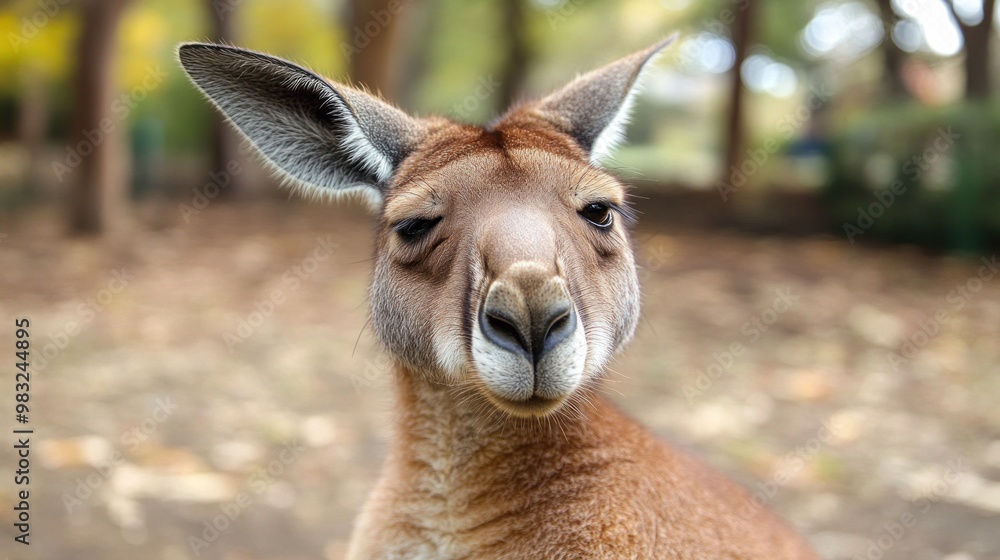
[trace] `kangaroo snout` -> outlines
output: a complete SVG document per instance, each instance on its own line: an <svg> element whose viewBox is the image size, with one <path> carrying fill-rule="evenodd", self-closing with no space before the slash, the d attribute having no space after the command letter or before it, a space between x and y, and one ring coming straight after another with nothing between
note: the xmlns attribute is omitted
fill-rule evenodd
<svg viewBox="0 0 1000 560"><path fill-rule="evenodd" d="M473 355L479 377L483 381L489 397L512 413L520 415L540 415L553 411L580 383L587 353L586 339L566 282L551 266L547 267L533 261L520 261L512 264L487 286L479 311L476 331L473 336Z"/></svg>
<svg viewBox="0 0 1000 560"><path fill-rule="evenodd" d="M559 344L568 339L576 327L576 313L564 281L557 276L547 278L530 268L523 268L518 272L495 280L489 288L483 303L479 319L483 335L492 343L524 358L532 367L536 367L544 356Z"/></svg>

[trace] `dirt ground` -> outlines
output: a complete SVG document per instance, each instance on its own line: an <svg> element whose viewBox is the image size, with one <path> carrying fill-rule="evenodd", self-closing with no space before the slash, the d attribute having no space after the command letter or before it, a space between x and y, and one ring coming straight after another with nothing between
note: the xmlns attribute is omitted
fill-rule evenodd
<svg viewBox="0 0 1000 560"><path fill-rule="evenodd" d="M385 359L365 324L371 221L357 206L318 206L276 201L249 205L214 203L185 222L175 205L143 211L148 222L161 224L113 241L67 239L50 210L0 215L0 342L6 357L2 410L4 430L18 428L13 419L14 318L30 317L34 365L31 389L31 546L13 543L13 435L7 435L2 461L0 557L49 559L342 559L354 517L375 479L387 443L390 407ZM612 399L655 431L734 476L803 531L827 559L987 560L1000 557L1000 274L980 280L981 260L924 255L908 248L851 246L842 239L753 237L735 233L683 231L645 215L635 234L645 295L644 317L635 340L615 365L607 386Z"/></svg>

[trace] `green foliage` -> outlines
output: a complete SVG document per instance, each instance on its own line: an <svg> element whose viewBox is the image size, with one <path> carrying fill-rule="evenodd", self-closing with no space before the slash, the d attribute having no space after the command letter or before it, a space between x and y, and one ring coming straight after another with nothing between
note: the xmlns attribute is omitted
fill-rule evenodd
<svg viewBox="0 0 1000 560"><path fill-rule="evenodd" d="M495 110L488 98L480 100L474 96L480 79L497 79L503 62L501 45L502 31L497 24L490 24L501 20L497 2L469 2L465 0L437 0L432 6L428 68L421 80L415 104L420 112L449 115L466 121L483 121L492 116ZM467 22L477 22L473 26Z"/></svg>
<svg viewBox="0 0 1000 560"><path fill-rule="evenodd" d="M816 8L820 2L816 0L805 0L792 2L761 2L757 22L756 41L765 46L772 51L775 57L802 62L806 61L799 44L800 33L813 16Z"/></svg>
<svg viewBox="0 0 1000 560"><path fill-rule="evenodd" d="M774 57L804 64L810 62L804 55L799 44L800 33L815 13L822 0L776 1L763 2L757 1L752 40L754 48L764 48ZM695 31L708 31L729 36L729 27L739 11L745 10L748 0L709 0L691 2L677 23L684 28L689 28Z"/></svg>
<svg viewBox="0 0 1000 560"><path fill-rule="evenodd" d="M832 152L832 179L825 192L834 227L842 231L845 224L856 225L864 232L858 239L876 239L971 251L1000 239L1000 199L997 180L1000 175L1000 161L991 151L1000 141L1000 108L993 104L962 104L937 108L908 104L864 111L847 120L835 134Z"/></svg>
<svg viewBox="0 0 1000 560"><path fill-rule="evenodd" d="M163 89L164 96L169 97L170 103L159 111L164 129L164 146L169 153L207 154L210 135L209 126L214 115L213 110L190 85L186 78L178 76L166 83Z"/></svg>
<svg viewBox="0 0 1000 560"><path fill-rule="evenodd" d="M123 95L133 95L127 120L154 119L163 130L165 148L170 152L204 153L210 110L184 76L175 61L175 46L182 41L207 40L210 3L203 0L137 0L124 15L119 30L119 46L116 78ZM68 134L75 46L79 32L78 7L69 2L50 15L42 10L38 1L20 0L0 7L0 40L12 48L0 48L0 93L17 100L24 78L43 80L48 93L50 127L54 138L65 139ZM329 75L343 74L347 62L339 46L342 34L320 3L310 0L247 0L233 3L240 43L304 62ZM14 126L15 118L4 118L0 125L9 130ZM153 74L165 74L165 78L152 83L147 78ZM16 113L16 105L7 111Z"/></svg>
<svg viewBox="0 0 1000 560"><path fill-rule="evenodd" d="M935 109L914 105L861 111L838 123L831 146L833 179L825 191L836 227L857 221L857 209L872 204L875 191L900 178L914 183L862 238L894 239L970 248L1000 231L997 187L990 178L1000 177L1000 160L986 150L1000 143L1000 108L951 107ZM524 0L528 49L526 96L540 96L580 73L679 30L682 37L707 30L727 35L730 23L749 0ZM503 25L503 0L430 0L409 5L402 15L402 60L415 63L404 71L405 105L419 114L440 113L471 122L486 122L501 110L495 84L503 79L509 32ZM123 93L140 89L151 68L162 68L165 78L146 90L128 115L128 126L157 131L157 144L171 157L206 153L212 112L176 66L174 50L178 42L209 39L209 12L213 4L206 0L135 0L122 20L116 78ZM11 0L0 6L0 41L12 46L0 50L0 137L14 137L21 97L42 85L48 109L48 142L62 145L69 138L75 49L79 34L78 3L69 3L52 14L40 13L38 0ZM620 164L652 178L685 176L685 182L708 186L715 181L726 134L722 127L727 101L724 84L689 104L668 107L651 95L638 103L626 147L617 155ZM348 59L345 47L354 40L354 30L345 29L339 12L349 0L231 0L236 43L301 62L336 80L345 77ZM842 0L759 1L753 46L793 66L806 81L835 69L836 106L862 107L873 102L870 92L884 70L876 50L845 68L804 56L799 44L800 33L820 5ZM759 94L747 95L748 150L777 139L779 147L796 144L812 123L806 119L782 126L802 105L808 84L796 96L780 98ZM903 166L928 146L941 126L961 128L963 139L913 182ZM781 167L784 158L773 157L750 182L751 189L777 184L776 176L798 186L806 183ZM671 49L663 59L663 67L671 68L680 49ZM427 24L422 26L418 10L426 10Z"/></svg>
<svg viewBox="0 0 1000 560"><path fill-rule="evenodd" d="M339 28L337 20L321 8L321 3L311 0L244 0L235 11L240 46L262 51L304 64L327 76L342 77L347 68L342 42L350 40L348 32Z"/></svg>
<svg viewBox="0 0 1000 560"><path fill-rule="evenodd" d="M528 45L531 56L527 87L529 96L539 96L565 82L577 74L660 39L681 28L685 11L669 9L649 0L625 0L616 2L596 0L526 1L526 18ZM474 102L473 97L481 80L502 79L508 32L502 25L501 0L470 2L459 0L437 0L431 3L431 17L429 65L415 102L418 111L429 113L439 113L474 122L486 121L505 108L496 106L491 98Z"/></svg>

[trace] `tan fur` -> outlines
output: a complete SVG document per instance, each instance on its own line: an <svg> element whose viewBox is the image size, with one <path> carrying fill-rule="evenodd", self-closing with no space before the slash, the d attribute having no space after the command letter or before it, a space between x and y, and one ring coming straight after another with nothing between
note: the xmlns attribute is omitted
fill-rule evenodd
<svg viewBox="0 0 1000 560"><path fill-rule="evenodd" d="M383 474L357 524L349 553L350 560L427 559L815 559L802 539L737 486L695 460L657 440L599 396L598 389L610 358L630 340L639 316L639 288L627 221L625 187L598 165L620 139L638 83L648 63L669 44L668 40L584 75L538 102L520 106L489 127L462 125L442 118L416 119L359 90L329 81L284 60L223 45L185 44L178 55L190 77L288 183L321 197L361 193L381 210L370 299L375 333L394 359L399 422Z"/></svg>
<svg viewBox="0 0 1000 560"><path fill-rule="evenodd" d="M536 126L530 115L514 114L492 133L455 125L438 128L428 146L407 160L386 202L378 238L373 291L374 321L391 351L401 360L396 372L398 420L390 454L378 486L359 519L349 557L353 560L384 558L486 559L571 558L816 558L809 548L787 525L764 508L753 506L746 492L691 457L664 444L615 409L595 392L603 365L588 364L588 382L548 416L518 419L496 405L476 380L466 344L458 344L457 371L434 361L431 336L440 331L460 339L468 327L469 300L479 302L489 285L515 262L536 261L566 278L583 317L590 344L617 347L630 335L637 310L630 301L635 270L626 229L618 224L613 235L601 236L575 215L581 201L602 198L622 203L625 190L612 176L586 164L583 154L564 138ZM388 226L403 217L427 212L446 217L420 250L401 246ZM400 324L386 325L379 319L387 298L408 309L417 333L393 334Z"/></svg>
<svg viewBox="0 0 1000 560"><path fill-rule="evenodd" d="M584 558L733 559L807 559L816 557L788 526L765 509L750 507L748 493L691 457L663 444L592 392L581 393L566 410L547 420L508 419L486 412L489 405L454 389L422 380L417 373L400 368L397 382L400 410L396 439L378 486L360 518L349 558L579 559Z"/></svg>

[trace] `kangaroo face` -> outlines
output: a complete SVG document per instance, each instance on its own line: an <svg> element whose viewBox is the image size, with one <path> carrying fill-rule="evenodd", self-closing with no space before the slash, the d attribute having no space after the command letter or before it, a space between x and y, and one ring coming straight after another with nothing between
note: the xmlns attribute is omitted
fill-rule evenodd
<svg viewBox="0 0 1000 560"><path fill-rule="evenodd" d="M638 313L638 289L627 229L628 212L622 185L600 169L590 166L581 152L555 135L546 136L503 123L493 130L452 130L444 141L455 144L456 157L444 161L439 155L445 147L432 143L412 156L386 197L379 228L371 299L375 329L388 348L415 368L440 377L443 382L467 385L504 410L515 415L540 415L555 409L581 385L598 376L615 350L631 336Z"/></svg>
<svg viewBox="0 0 1000 560"><path fill-rule="evenodd" d="M620 138L639 74L666 42L581 77L542 100L519 107L489 127L467 126L439 118L415 119L361 91L327 81L293 64L260 54L222 46L190 44L181 47L180 59L192 79L244 134L282 178L314 195L362 192L380 209L370 306L375 331L388 350L418 375L476 393L500 410L515 416L541 416L555 411L582 386L599 377L615 351L632 336L639 312L639 291L627 227L629 213L622 184L596 164Z"/></svg>

